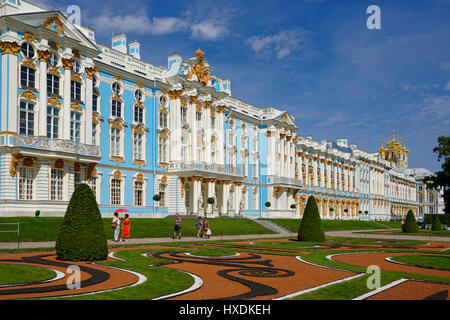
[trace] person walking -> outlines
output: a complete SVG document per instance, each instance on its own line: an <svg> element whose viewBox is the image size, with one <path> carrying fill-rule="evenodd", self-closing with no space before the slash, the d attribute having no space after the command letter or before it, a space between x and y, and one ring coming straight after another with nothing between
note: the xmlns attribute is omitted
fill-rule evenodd
<svg viewBox="0 0 450 320"><path fill-rule="evenodd" d="M122 222L122 228L121 239L119 240L127 242L130 236L130 226L131 222L129 218L129 214L125 214L125 217L123 221ZM126 239L123 239L124 238Z"/></svg>
<svg viewBox="0 0 450 320"><path fill-rule="evenodd" d="M114 217L112 222L112 226L114 230L114 241L117 242L119 241L119 237L121 225L121 220L119 219L119 215L116 211L116 213L114 213Z"/></svg>
<svg viewBox="0 0 450 320"><path fill-rule="evenodd" d="M209 222L207 218L205 217L203 221L203 237L207 237L209 240L209 233L208 235L209 226Z"/></svg>
<svg viewBox="0 0 450 320"><path fill-rule="evenodd" d="M202 230L202 221L201 217L198 217L197 220L196 225L197 231L198 229L197 234L197 238L203 237Z"/></svg>
<svg viewBox="0 0 450 320"><path fill-rule="evenodd" d="M175 239L177 232L179 235L179 239L181 239L181 230L182 220L179 214L177 213L176 212L176 217L175 222L174 231L172 239Z"/></svg>

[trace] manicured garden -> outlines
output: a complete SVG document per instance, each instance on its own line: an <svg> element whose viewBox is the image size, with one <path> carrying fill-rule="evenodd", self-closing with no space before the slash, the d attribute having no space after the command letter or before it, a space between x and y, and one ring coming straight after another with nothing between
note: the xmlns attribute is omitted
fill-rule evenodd
<svg viewBox="0 0 450 320"><path fill-rule="evenodd" d="M28 266L14 265L4 264L0 264L0 286L14 284L22 283L26 283L49 280L55 277L56 273L52 270L41 268Z"/></svg>
<svg viewBox="0 0 450 320"><path fill-rule="evenodd" d="M20 238L21 242L35 242L56 241L59 229L63 219L58 217L18 217L16 218L0 218L0 223L20 223ZM228 235L247 235L274 234L274 232L265 228L253 221L246 219L214 218L209 220L213 236ZM134 218L131 215L131 239L148 238L171 237L173 234L174 218L155 219L145 218ZM182 228L182 236L196 236L197 232L195 228L196 217L182 217L183 221ZM108 239L113 239L113 231L110 226L113 217L102 219L104 229ZM17 233L0 233L0 242L17 242ZM0 226L0 230L11 230L11 226Z"/></svg>

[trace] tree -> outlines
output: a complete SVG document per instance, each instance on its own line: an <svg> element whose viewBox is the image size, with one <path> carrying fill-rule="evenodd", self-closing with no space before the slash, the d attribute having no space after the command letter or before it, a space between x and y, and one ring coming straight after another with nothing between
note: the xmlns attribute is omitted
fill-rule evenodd
<svg viewBox="0 0 450 320"><path fill-rule="evenodd" d="M315 198L311 195L308 199L304 212L302 221L301 222L298 233L298 240L306 242L325 242L325 236L319 212Z"/></svg>
<svg viewBox="0 0 450 320"><path fill-rule="evenodd" d="M450 137L442 136L438 138L438 146L433 149L433 152L438 154L438 162L441 162L443 159L442 171L436 172L434 176L426 177L424 181L430 188L435 189L441 188L444 193L444 203L445 205L444 212L450 214Z"/></svg>
<svg viewBox="0 0 450 320"><path fill-rule="evenodd" d="M433 231L442 231L442 225L441 223L438 215L435 215L433 219L432 230Z"/></svg>
<svg viewBox="0 0 450 320"><path fill-rule="evenodd" d="M403 233L415 233L419 232L419 228L415 218L414 214L412 210L409 210L406 217L404 226L403 227Z"/></svg>
<svg viewBox="0 0 450 320"><path fill-rule="evenodd" d="M67 207L66 213L60 228L56 243L57 259L65 261L97 261L106 260L108 253L108 249L107 240L100 212L92 189L87 184L79 184L76 188Z"/></svg>

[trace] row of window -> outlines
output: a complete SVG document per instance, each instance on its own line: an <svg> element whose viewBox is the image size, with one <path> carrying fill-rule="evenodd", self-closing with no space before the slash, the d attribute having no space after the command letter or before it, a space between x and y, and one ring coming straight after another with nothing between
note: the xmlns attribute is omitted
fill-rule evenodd
<svg viewBox="0 0 450 320"><path fill-rule="evenodd" d="M35 170L32 168L25 167L19 168L18 183L18 200L34 200L35 176ZM61 169L51 169L49 184L49 200L56 201L64 201L64 183L65 171ZM124 187L122 179L111 179L110 188L110 201L111 205L123 205L123 191ZM145 206L145 193L144 182L135 180L133 183L134 206ZM97 194L98 186L98 177L92 177L89 184L98 200ZM74 173L74 189L82 182L81 177L81 173ZM165 188L160 188L160 194L162 199L160 205L165 205Z"/></svg>

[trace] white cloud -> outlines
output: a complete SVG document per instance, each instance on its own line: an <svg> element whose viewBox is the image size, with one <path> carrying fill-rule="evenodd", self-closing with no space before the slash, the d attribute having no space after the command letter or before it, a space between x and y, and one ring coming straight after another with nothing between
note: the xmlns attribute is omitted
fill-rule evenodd
<svg viewBox="0 0 450 320"><path fill-rule="evenodd" d="M205 20L198 23L193 24L190 28L191 32L191 37L196 39L212 41L217 40L229 34L228 28L225 24L212 21Z"/></svg>
<svg viewBox="0 0 450 320"><path fill-rule="evenodd" d="M95 17L94 26L97 32L103 32L107 33L114 32L144 34L149 33L153 35L162 35L176 32L186 28L186 22L180 18L172 17L162 17L160 18L156 17L151 20L145 12L133 14L115 15L109 12L105 12L99 16Z"/></svg>
<svg viewBox="0 0 450 320"><path fill-rule="evenodd" d="M252 49L255 53L262 53L266 55L270 55L275 54L278 59L281 59L294 53L300 53L300 56L306 57L312 53L311 32L301 28L296 28L289 30L284 30L272 35L264 36L254 36L247 39L246 43L250 45Z"/></svg>
<svg viewBox="0 0 450 320"><path fill-rule="evenodd" d="M420 116L424 117L428 117L430 120L441 121L442 124L450 124L450 96L446 96L431 96L423 99L420 104Z"/></svg>
<svg viewBox="0 0 450 320"><path fill-rule="evenodd" d="M448 81L445 86L444 89L448 91L450 91L450 81Z"/></svg>

